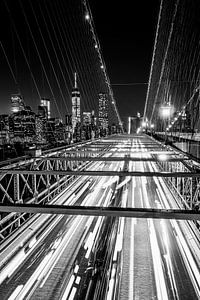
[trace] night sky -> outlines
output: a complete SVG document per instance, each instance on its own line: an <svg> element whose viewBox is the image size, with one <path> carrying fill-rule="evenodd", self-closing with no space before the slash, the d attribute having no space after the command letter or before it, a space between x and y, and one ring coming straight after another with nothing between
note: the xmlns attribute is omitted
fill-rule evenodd
<svg viewBox="0 0 200 300"><path fill-rule="evenodd" d="M153 48L160 2L159 0L141 1L126 1L124 3L112 0L90 0L89 2L96 30L101 47L102 52L112 86L116 102L122 119L130 115L135 115L138 111L143 113L148 80L149 76ZM9 70L5 56L0 48L0 98L1 104L0 109L0 113L8 113L10 108L10 95L16 92L16 86ZM12 40L10 36L12 33L10 30L8 17L5 15L0 22L1 29L0 34L1 41L3 41L6 49L9 49L9 44L6 46L6 34ZM22 65L16 69L18 73L20 72L22 87L26 92L26 80L29 81L29 92L31 87L30 78L27 78ZM36 107L35 97L30 96L27 105L32 105L34 110ZM12 9L16 2L7 0ZM13 57L8 57L14 69ZM22 21L20 25L22 29L24 25ZM18 62L18 65L23 64L23 62ZM28 31L25 28L20 30ZM19 6L16 10L19 11Z"/></svg>
<svg viewBox="0 0 200 300"><path fill-rule="evenodd" d="M158 16L160 0L140 1L125 1L124 3L112 0L90 1L90 4L97 32L102 48L111 83L116 84L143 83L147 83L148 81L152 56ZM122 118L129 115L135 115L138 111L143 113L147 87L147 85L113 85L113 90L118 106L120 114Z"/></svg>

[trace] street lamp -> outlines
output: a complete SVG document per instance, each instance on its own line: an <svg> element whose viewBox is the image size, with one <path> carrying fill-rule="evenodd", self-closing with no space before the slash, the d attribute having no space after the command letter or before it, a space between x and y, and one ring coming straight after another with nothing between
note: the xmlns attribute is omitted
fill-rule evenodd
<svg viewBox="0 0 200 300"><path fill-rule="evenodd" d="M166 103L160 107L160 114L161 116L164 120L164 128L163 128L165 131L165 143L167 139L167 130L168 132L171 127L172 127L171 123L169 126L170 117L172 116L173 112L173 108L170 103L171 102L168 102Z"/></svg>
<svg viewBox="0 0 200 300"><path fill-rule="evenodd" d="M169 104L165 105L164 105L160 107L160 112L161 116L165 119L169 119L171 117L172 113L172 106Z"/></svg>

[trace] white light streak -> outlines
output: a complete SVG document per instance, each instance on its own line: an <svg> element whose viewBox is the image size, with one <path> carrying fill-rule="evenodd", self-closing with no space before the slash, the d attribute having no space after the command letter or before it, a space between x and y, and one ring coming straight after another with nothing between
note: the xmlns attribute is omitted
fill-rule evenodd
<svg viewBox="0 0 200 300"><path fill-rule="evenodd" d="M30 242L29 244L29 248L32 248L36 242L36 240L37 242L36 237L33 237Z"/></svg>
<svg viewBox="0 0 200 300"><path fill-rule="evenodd" d="M10 296L8 299L9 300L15 300L18 295L22 289L23 287L23 285L18 285L16 289L14 291Z"/></svg>
<svg viewBox="0 0 200 300"><path fill-rule="evenodd" d="M153 261L154 272L156 284L157 294L157 299L160 300L168 300L168 297L167 290L162 267L162 263L161 256L158 244L154 226L152 218L148 220L150 232L150 241L152 253Z"/></svg>
<svg viewBox="0 0 200 300"><path fill-rule="evenodd" d="M74 269L74 273L77 273L79 269L79 266L77 264Z"/></svg>
<svg viewBox="0 0 200 300"><path fill-rule="evenodd" d="M130 175L129 177L128 175L127 178L121 182L121 183L117 185L116 189L119 189L129 182L131 179ZM117 177L118 177L118 176L117 175Z"/></svg>
<svg viewBox="0 0 200 300"><path fill-rule="evenodd" d="M70 295L69 300L73 300L75 296L77 289L76 287L73 287Z"/></svg>
<svg viewBox="0 0 200 300"><path fill-rule="evenodd" d="M76 284L79 285L81 278L82 277L78 276L77 277L75 281Z"/></svg>
<svg viewBox="0 0 200 300"><path fill-rule="evenodd" d="M68 296L74 282L75 278L75 277L76 276L72 275L69 281L65 291L61 299L62 300L66 300Z"/></svg>

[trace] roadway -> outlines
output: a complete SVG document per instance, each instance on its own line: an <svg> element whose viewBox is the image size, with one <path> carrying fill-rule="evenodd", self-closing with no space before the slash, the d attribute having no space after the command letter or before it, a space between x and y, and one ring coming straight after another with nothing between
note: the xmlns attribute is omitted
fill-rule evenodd
<svg viewBox="0 0 200 300"><path fill-rule="evenodd" d="M130 218L83 216L45 215L37 214L22 227L19 234L15 234L15 239L10 238L0 245L0 299L134 299L200 299L200 242L200 237L192 222L169 220L138 219ZM178 203L167 186L163 178L149 177L98 177L82 176L75 179L62 193L52 201L57 204L76 205L137 207L168 208L179 208ZM112 138L118 143L108 152L104 154L106 158L111 155L124 157L124 150L133 157L144 158L152 157L147 150L163 150L149 138L137 136L129 139ZM131 171L158 171L156 163L152 161L130 161L127 166L122 161L94 162L88 170L123 170L127 168Z"/></svg>
<svg viewBox="0 0 200 300"><path fill-rule="evenodd" d="M126 218L124 222L124 235L122 245L121 257L122 265L122 274L118 289L119 289L119 299L200 299L200 287L199 282L200 278L199 233L191 222L171 220L135 219ZM125 206L133 207L160 208L179 208L176 200L162 178L138 177L133 177L127 187L127 194ZM132 162L130 166L130 170L147 171L159 171L155 162ZM140 140L136 140L133 145L133 150L131 155L141 157L152 157L148 152L148 146L145 148L145 143Z"/></svg>
<svg viewBox="0 0 200 300"><path fill-rule="evenodd" d="M87 293L85 286L85 282L90 281L91 265L94 265L93 251L99 247L101 237L101 227L104 234L110 239L110 232L112 228L107 229L108 219L105 223L103 217L79 217L53 216L36 215L27 225L24 225L24 230L13 240L11 240L10 245L7 241L7 247L1 244L0 262L1 260L0 287L0 291L1 299L20 299L32 297L32 299L47 299L53 297L53 299L65 299L76 291L80 288L79 294ZM74 205L87 205L108 206L119 176L112 178L94 178L85 177L79 178L58 197L54 198L54 203L59 204ZM105 167L104 163L98 162L93 165L91 169L101 169L103 165L106 170L112 169L116 170L122 168L123 162L108 163Z"/></svg>

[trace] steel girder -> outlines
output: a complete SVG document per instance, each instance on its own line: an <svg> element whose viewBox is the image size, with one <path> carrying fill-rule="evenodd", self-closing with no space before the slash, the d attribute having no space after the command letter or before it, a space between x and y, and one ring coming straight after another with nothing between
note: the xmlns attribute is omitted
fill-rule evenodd
<svg viewBox="0 0 200 300"><path fill-rule="evenodd" d="M159 165L164 172L171 172L173 175L176 171L178 175L177 177L172 176L167 178L168 183L172 188L174 192L178 195L181 202L180 204L184 207L188 209L194 209L199 210L200 206L200 176L199 169L195 170L193 166L194 166L194 164L192 160L188 160L187 163L182 161L172 162L167 161L163 162L159 162ZM186 175L182 176L183 172Z"/></svg>
<svg viewBox="0 0 200 300"><path fill-rule="evenodd" d="M109 147L111 143L104 143L104 147L92 147L94 151L90 149L91 147L91 141L77 146L63 147L49 151L45 151L40 157L24 157L24 160L12 160L5 164L5 162L1 163L0 170L0 204L33 204L41 204L50 203L51 200L68 186L78 174L64 174L64 172L74 172L81 169L91 163L86 160L82 161L79 160L82 156L83 158L102 155ZM30 217L30 213L12 213L8 214L2 211L0 222L0 240L1 240L8 236L11 232L22 224L26 220Z"/></svg>
<svg viewBox="0 0 200 300"><path fill-rule="evenodd" d="M8 212L27 212L37 214L35 213L48 214L85 215L86 216L116 216L121 217L144 218L169 219L188 220L200 220L200 215L197 211L193 210L173 209L162 209L140 208L134 208L130 207L126 208L122 207L114 207L80 206L58 205L50 205L42 206L34 204L4 205L0 204L0 210Z"/></svg>

